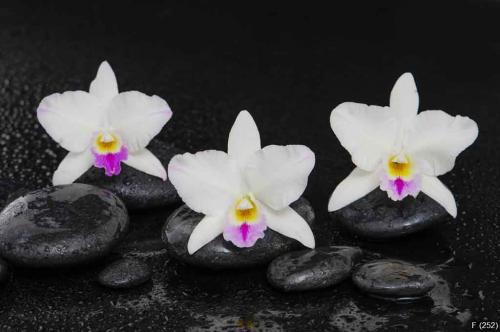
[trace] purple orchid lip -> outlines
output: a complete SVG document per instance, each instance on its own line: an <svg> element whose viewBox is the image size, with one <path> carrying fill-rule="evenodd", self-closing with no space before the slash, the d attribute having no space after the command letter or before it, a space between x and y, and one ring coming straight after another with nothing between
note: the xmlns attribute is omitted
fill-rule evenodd
<svg viewBox="0 0 500 332"><path fill-rule="evenodd" d="M400 201L409 195L416 197L420 191L420 177L418 176L414 177L413 179L408 181L398 177L395 179L390 179L387 175L383 174L381 177L380 189L387 192L390 198L396 201Z"/></svg>
<svg viewBox="0 0 500 332"><path fill-rule="evenodd" d="M264 238L267 227L263 217L259 221L248 223L244 222L239 225L234 225L228 222L224 228L223 234L223 238L227 241L231 242L236 246L242 248L252 247L256 243L258 239Z"/></svg>
<svg viewBox="0 0 500 332"><path fill-rule="evenodd" d="M119 152L115 153L100 154L93 150L92 152L95 160L94 166L98 168L104 168L106 176L120 175L121 169L121 162L128 159L128 149L124 146L122 146Z"/></svg>

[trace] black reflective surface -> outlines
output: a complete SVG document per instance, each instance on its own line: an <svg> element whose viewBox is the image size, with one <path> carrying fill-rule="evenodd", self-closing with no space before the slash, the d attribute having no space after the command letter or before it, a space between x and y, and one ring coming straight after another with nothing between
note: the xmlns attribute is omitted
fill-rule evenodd
<svg viewBox="0 0 500 332"><path fill-rule="evenodd" d="M352 2L328 8L315 4L292 5L288 2L242 4L234 2L188 4L180 1L143 3L127 1L71 3L46 1L35 4L8 0L0 5L0 174L35 188L46 185L65 152L56 146L37 124L35 108L43 96L58 91L87 89L101 60L107 59L116 71L121 91L133 89L162 96L168 101L175 114L159 137L185 150L224 149L230 127L240 109L249 109L257 121L264 144L308 144L318 158L305 195L315 208L317 218L315 230L318 245L358 245L375 258L390 257L428 265L440 279L427 300L404 304L367 297L347 281L334 288L313 292L281 294L266 283L265 268L217 273L181 265L167 255L160 238L160 230L170 211L153 210L132 216L128 238L109 260L124 256L145 258L153 267L152 281L129 291L110 291L98 285L95 278L106 262L70 270L44 271L14 270L12 279L0 289L0 330L113 330L218 331L222 330L349 331L469 331L471 321L499 320L499 191L498 125L500 121L500 64L499 5L494 1L456 2ZM434 229L386 244L356 239L331 221L326 210L327 200L335 185L353 169L349 158L330 129L329 112L344 100L386 105L393 82L404 71L413 71L419 88L421 109L442 109L452 114L468 115L478 122L480 131L478 141L458 158L456 168L442 179L455 194L459 211L458 217Z"/></svg>

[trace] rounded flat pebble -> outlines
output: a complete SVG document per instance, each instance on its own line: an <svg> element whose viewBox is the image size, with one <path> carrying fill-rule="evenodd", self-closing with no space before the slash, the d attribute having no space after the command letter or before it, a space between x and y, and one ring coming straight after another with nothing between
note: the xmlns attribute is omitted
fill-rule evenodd
<svg viewBox="0 0 500 332"><path fill-rule="evenodd" d="M142 172L122 163L122 170L119 175L110 177L106 176L103 169L93 167L76 181L78 182L92 184L102 188L108 189L118 195L123 201L128 209L144 209L172 205L180 203L181 201L174 187L168 179L165 181L157 177ZM147 148L160 160L166 169L171 158L175 155L183 152L172 145L161 142L157 140L151 142Z"/></svg>
<svg viewBox="0 0 500 332"><path fill-rule="evenodd" d="M120 260L113 262L100 272L98 276L98 281L101 285L112 288L130 288L144 283L150 280L152 272L148 264L143 261L136 259L120 259Z"/></svg>
<svg viewBox="0 0 500 332"><path fill-rule="evenodd" d="M312 250L308 249L287 253L273 260L269 266L267 272L267 278L270 284L274 287L284 291L300 291L316 289L328 287L337 284L350 276L353 265L362 252L361 248L342 246L330 246L328 247L320 247Z"/></svg>
<svg viewBox="0 0 500 332"><path fill-rule="evenodd" d="M9 266L8 268L8 263L4 260L0 258L0 283L3 283L7 281L10 275Z"/></svg>
<svg viewBox="0 0 500 332"><path fill-rule="evenodd" d="M166 243L169 254L181 261L185 262L192 265L216 269L224 269L241 268L264 264L269 262L276 257L303 246L298 241L284 236L268 228L265 232L264 238L257 241L254 246L247 248L238 248L230 242L224 241L222 234L190 256L187 250L187 245L189 237L195 227L203 217L203 215L195 212L184 205L174 211L166 222L162 231L162 239ZM309 202L303 198L299 199L290 206L307 221L311 225L314 220L314 212Z"/></svg>
<svg viewBox="0 0 500 332"><path fill-rule="evenodd" d="M435 280L429 273L422 268L406 262L397 260L379 260L367 263L358 268L353 274L352 279L356 286L365 292L377 295L396 298L413 297L421 296L430 291L435 285Z"/></svg>
<svg viewBox="0 0 500 332"><path fill-rule="evenodd" d="M9 204L0 214L0 255L15 264L30 267L56 267L72 265L88 262L105 256L110 250L126 233L129 222L128 213L122 201L115 195L109 191L85 184L70 184L70 185L51 187L30 192L18 198Z"/></svg>
<svg viewBox="0 0 500 332"><path fill-rule="evenodd" d="M444 208L436 202L421 192L416 198L408 197L401 201L393 201L388 197L386 192L376 189L368 195L337 211L331 213L332 218L339 221L346 229L355 234L363 237L375 239L383 239L396 238L420 231L424 229L440 223L446 220L447 214Z"/></svg>

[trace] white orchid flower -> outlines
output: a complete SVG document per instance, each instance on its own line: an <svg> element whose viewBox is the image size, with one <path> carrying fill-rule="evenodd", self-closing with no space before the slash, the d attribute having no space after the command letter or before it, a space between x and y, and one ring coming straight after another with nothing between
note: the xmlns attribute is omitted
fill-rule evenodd
<svg viewBox="0 0 500 332"><path fill-rule="evenodd" d="M228 142L228 153L214 150L201 151L194 154L187 153L174 156L167 167L170 180L183 200L192 210L205 215L192 232L188 242L188 252L192 254L221 234L228 241L239 247L252 247L258 239L264 237L267 227L286 236L297 240L309 248L314 248L315 244L314 236L307 222L289 206L302 195L307 185L308 177L315 164L315 155L308 147L301 145L278 146L272 145L261 148L260 136L256 125L251 115L246 111L241 111L238 116L230 132Z"/></svg>
<svg viewBox="0 0 500 332"><path fill-rule="evenodd" d="M456 157L476 140L478 133L477 124L468 117L458 116L454 117L440 110L425 111L418 114L419 99L413 75L405 72L396 82L390 94L390 107L371 106L363 104L348 102L339 105L332 111L330 121L333 130L343 147L348 150L356 167L335 189L329 201L328 210L335 211L366 195L377 187L387 192L389 197L394 200L401 200L409 195L416 197L420 191L427 195L443 206L450 215L456 218L457 208L452 192L436 177L446 173L453 169Z"/></svg>
<svg viewBox="0 0 500 332"><path fill-rule="evenodd" d="M49 95L42 100L37 110L37 117L42 126L53 139L69 152L60 164L53 176L53 185L69 184L75 181L93 165L99 168L104 168L107 176L119 175L121 168L121 162L148 174L159 177L166 181L167 174L161 163L146 147L152 138L156 136L171 117L172 112L166 101L157 96L149 96L137 91L131 91L119 93L115 75L108 62L102 62L96 76L90 85L89 92L81 91L71 91Z"/></svg>

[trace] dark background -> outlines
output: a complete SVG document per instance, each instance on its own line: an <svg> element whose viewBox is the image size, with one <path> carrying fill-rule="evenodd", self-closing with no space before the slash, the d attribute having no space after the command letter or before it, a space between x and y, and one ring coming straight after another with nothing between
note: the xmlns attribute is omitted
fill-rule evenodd
<svg viewBox="0 0 500 332"><path fill-rule="evenodd" d="M248 330L331 331L469 331L471 321L500 320L499 279L499 199L500 47L500 1L435 1L431 2L375 1L330 2L329 6L311 2L171 1L125 1L100 2L8 1L0 2L0 170L3 177L10 177L35 188L46 185L65 152L47 136L36 121L35 110L40 100L49 93L88 88L100 62L107 59L115 70L121 91L133 89L164 97L175 114L159 137L191 152L207 149L225 149L228 132L237 113L244 108L251 112L260 128L263 144L306 144L316 153L317 161L306 194L315 208L318 220L314 230L319 244L357 244L370 251L429 265L443 278L438 290L430 300L404 305L373 299L358 292L348 281L327 290L285 295L271 289L265 281L265 269L215 273L184 266L167 257L159 239L160 228L170 211L150 211L133 216L130 236L114 254L147 259L154 268L153 281L130 291L113 291L99 287L94 278L106 262L67 271L41 271L15 270L13 279L0 289L0 330L99 330L234 331L242 324ZM420 94L421 109L442 109L453 115L468 115L479 123L479 139L458 158L455 169L442 178L456 196L459 212L456 220L449 219L446 225L399 241L374 243L354 238L329 219L326 209L329 193L353 169L348 153L341 148L329 125L330 110L346 100L387 106L391 87L399 75L408 70L414 74Z"/></svg>

